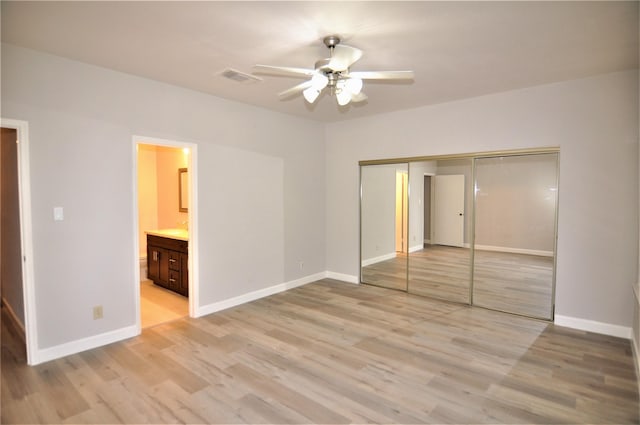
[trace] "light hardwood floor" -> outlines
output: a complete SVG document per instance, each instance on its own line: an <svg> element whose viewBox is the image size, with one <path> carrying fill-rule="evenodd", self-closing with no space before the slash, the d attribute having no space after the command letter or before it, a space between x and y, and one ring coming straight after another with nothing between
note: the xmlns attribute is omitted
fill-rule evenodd
<svg viewBox="0 0 640 425"><path fill-rule="evenodd" d="M185 318L145 330L141 336L32 367L25 366L24 348L11 335L11 330L2 319L1 422L6 423L431 423L639 423L638 386L629 341L560 327L548 323L366 285L353 285L330 280L324 280L198 319Z"/></svg>
<svg viewBox="0 0 640 425"><path fill-rule="evenodd" d="M553 258L549 257L521 254L476 250L474 261L473 288L473 304L498 310L539 318L548 319L552 318L552 306ZM470 249L426 244L424 249L410 253L407 264L407 254L398 253L397 257L364 267L362 273L362 282L393 289L406 290L411 293L459 303L470 303L471 259ZM406 283L408 266L408 285Z"/></svg>

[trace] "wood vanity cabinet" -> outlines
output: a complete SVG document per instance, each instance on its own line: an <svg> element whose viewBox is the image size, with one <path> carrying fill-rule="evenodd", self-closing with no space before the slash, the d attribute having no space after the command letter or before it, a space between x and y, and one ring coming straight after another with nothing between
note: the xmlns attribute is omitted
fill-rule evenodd
<svg viewBox="0 0 640 425"><path fill-rule="evenodd" d="M188 242L183 240L169 238L152 235L147 235L147 254L148 278L156 284L165 288L171 290L184 296L188 296Z"/></svg>

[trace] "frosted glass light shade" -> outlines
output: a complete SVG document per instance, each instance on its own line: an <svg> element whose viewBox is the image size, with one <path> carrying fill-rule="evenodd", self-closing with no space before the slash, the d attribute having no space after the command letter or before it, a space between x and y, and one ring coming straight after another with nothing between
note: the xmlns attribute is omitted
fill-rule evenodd
<svg viewBox="0 0 640 425"><path fill-rule="evenodd" d="M318 91L320 91L326 87L329 81L327 76L321 73L315 73L311 79L311 81L312 87Z"/></svg>
<svg viewBox="0 0 640 425"><path fill-rule="evenodd" d="M305 99L308 103L314 103L315 101L318 97L320 93L320 91L315 88L313 86L309 88L308 88L303 91L303 95Z"/></svg>
<svg viewBox="0 0 640 425"><path fill-rule="evenodd" d="M347 105L351 100L351 95L350 91L343 88L339 91L336 94L337 103L341 106Z"/></svg>
<svg viewBox="0 0 640 425"><path fill-rule="evenodd" d="M346 88L353 94L356 95L360 93L362 89L363 85L363 83L361 79L357 78L349 78L345 83Z"/></svg>

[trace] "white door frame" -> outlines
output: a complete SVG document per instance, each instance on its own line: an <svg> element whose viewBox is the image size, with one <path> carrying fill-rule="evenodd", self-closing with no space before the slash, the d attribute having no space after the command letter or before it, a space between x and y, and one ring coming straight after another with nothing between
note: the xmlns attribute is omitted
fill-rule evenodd
<svg viewBox="0 0 640 425"><path fill-rule="evenodd" d="M186 148L190 150L188 161L189 200L188 205L189 216L188 220L189 238L188 242L189 298L189 317L198 317L199 294L198 257L198 232L197 165L197 144L191 143L133 135L133 150L133 230L134 239L133 244L134 266L134 282L133 286L136 311L136 321L137 333L141 333L140 288L140 271L139 262L140 258L138 190L138 155L137 148L138 144L155 145L176 148Z"/></svg>
<svg viewBox="0 0 640 425"><path fill-rule="evenodd" d="M36 359L37 347L37 327L33 256L33 243L30 184L29 149L28 121L1 118L1 127L9 128L17 130L18 148L18 180L21 247L22 253L22 280L24 311L25 340L26 344L27 364L32 365L40 362Z"/></svg>

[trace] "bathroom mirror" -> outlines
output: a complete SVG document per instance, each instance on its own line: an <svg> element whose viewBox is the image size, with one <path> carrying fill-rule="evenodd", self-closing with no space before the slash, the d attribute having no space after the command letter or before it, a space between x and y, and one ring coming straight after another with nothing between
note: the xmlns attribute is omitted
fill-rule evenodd
<svg viewBox="0 0 640 425"><path fill-rule="evenodd" d="M178 168L179 187L178 185L179 191L179 212L188 212L188 205L189 201L188 197L189 193L188 188L188 179L187 168Z"/></svg>
<svg viewBox="0 0 640 425"><path fill-rule="evenodd" d="M408 226L408 163L373 165L361 168L361 282L393 289L407 290L407 258L408 248L407 244Z"/></svg>

